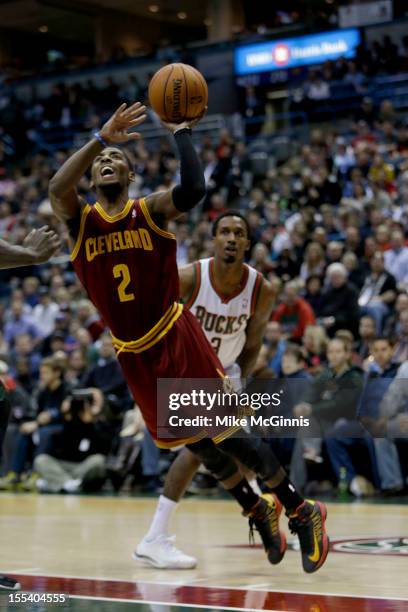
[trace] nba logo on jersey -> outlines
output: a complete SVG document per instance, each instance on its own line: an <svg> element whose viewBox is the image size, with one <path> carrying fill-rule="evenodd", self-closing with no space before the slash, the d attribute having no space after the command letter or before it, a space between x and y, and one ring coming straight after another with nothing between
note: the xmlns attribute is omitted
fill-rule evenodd
<svg viewBox="0 0 408 612"><path fill-rule="evenodd" d="M137 212L135 208L132 211L131 217L134 219L135 217L136 219L137 213Z"/></svg>
<svg viewBox="0 0 408 612"><path fill-rule="evenodd" d="M243 310L247 309L248 305L248 301L245 297L242 301L242 308Z"/></svg>

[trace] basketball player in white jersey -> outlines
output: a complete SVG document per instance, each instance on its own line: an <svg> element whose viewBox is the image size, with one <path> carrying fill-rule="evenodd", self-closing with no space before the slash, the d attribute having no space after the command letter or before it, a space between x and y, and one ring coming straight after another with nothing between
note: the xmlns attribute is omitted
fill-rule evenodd
<svg viewBox="0 0 408 612"><path fill-rule="evenodd" d="M228 212L219 216L213 225L214 257L198 261L179 270L181 296L185 304L195 315L235 387L239 386L241 377L245 378L250 375L256 361L273 304L272 299L272 288L259 272L244 263L245 253L250 247L248 222L240 213ZM186 489L200 465L199 460L185 447L173 462L165 479L163 493L160 497L153 520L147 533L136 548L133 558L163 569L190 569L196 566L197 560L177 549L168 534L169 521Z"/></svg>

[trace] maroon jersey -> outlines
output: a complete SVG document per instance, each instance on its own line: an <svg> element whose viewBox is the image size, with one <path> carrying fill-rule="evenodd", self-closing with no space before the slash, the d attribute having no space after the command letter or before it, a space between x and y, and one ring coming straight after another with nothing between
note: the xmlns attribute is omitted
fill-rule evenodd
<svg viewBox="0 0 408 612"><path fill-rule="evenodd" d="M99 311L114 337L122 341L134 341L143 336L154 327L179 298L179 283L176 259L176 240L174 235L161 229L154 224L143 199L138 201L129 200L122 211L111 218L98 203L93 206L86 205L82 213L79 235L72 254L73 266L92 302Z"/></svg>
<svg viewBox="0 0 408 612"><path fill-rule="evenodd" d="M176 259L176 241L174 235L159 228L151 218L144 199L134 202L129 200L122 212L111 218L99 204L85 206L82 213L79 234L71 256L74 268L90 298L111 330L118 359L134 398L141 410L148 429L159 446L170 447L202 438L209 434L203 430L186 439L171 435L164 435L157 427L157 379L224 378L223 369L194 316L179 304L179 283ZM221 428L214 440L223 438L230 434L230 429Z"/></svg>

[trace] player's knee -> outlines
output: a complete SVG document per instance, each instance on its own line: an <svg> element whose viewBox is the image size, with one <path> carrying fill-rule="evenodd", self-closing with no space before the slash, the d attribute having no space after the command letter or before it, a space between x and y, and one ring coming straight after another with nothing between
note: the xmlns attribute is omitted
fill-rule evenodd
<svg viewBox="0 0 408 612"><path fill-rule="evenodd" d="M93 454L95 455L91 455L88 459L89 464L93 467L105 467L106 461L106 457L102 454Z"/></svg>
<svg viewBox="0 0 408 612"><path fill-rule="evenodd" d="M180 453L177 458L177 460L183 463L183 467L189 471L197 471L201 463L200 458L189 449L185 447Z"/></svg>
<svg viewBox="0 0 408 612"><path fill-rule="evenodd" d="M44 468L46 468L49 462L49 455L45 454L41 454L37 456L36 456L33 463L33 467L35 471L41 473Z"/></svg>
<svg viewBox="0 0 408 612"><path fill-rule="evenodd" d="M258 438L238 438L232 437L223 441L218 445L222 451L234 457L241 463L263 479L268 480L274 477L280 468L280 463L272 450L265 442Z"/></svg>
<svg viewBox="0 0 408 612"><path fill-rule="evenodd" d="M189 448L218 481L222 481L226 480L236 473L238 468L235 462L227 455L217 448L211 440L206 439L195 444L189 445Z"/></svg>

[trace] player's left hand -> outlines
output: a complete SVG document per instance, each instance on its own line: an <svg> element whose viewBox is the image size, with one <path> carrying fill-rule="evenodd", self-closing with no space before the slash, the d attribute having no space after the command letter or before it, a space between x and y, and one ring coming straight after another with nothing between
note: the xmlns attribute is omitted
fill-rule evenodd
<svg viewBox="0 0 408 612"><path fill-rule="evenodd" d="M40 264L49 260L61 246L60 240L57 234L47 226L44 226L38 229L33 229L26 237L23 242L24 248L31 253L32 257L33 263Z"/></svg>
<svg viewBox="0 0 408 612"><path fill-rule="evenodd" d="M208 107L205 107L203 111L199 116L194 119L184 121L181 123L174 123L162 121L161 122L163 126L174 134L176 131L187 128L192 129L202 118L206 113Z"/></svg>
<svg viewBox="0 0 408 612"><path fill-rule="evenodd" d="M145 120L147 115L145 113L146 107L138 101L129 107L124 103L117 109L106 123L102 127L99 132L102 138L109 144L113 143L118 144L138 139L142 136L137 132L129 132L130 129L140 124Z"/></svg>

